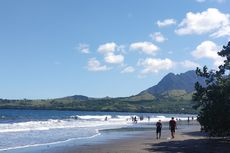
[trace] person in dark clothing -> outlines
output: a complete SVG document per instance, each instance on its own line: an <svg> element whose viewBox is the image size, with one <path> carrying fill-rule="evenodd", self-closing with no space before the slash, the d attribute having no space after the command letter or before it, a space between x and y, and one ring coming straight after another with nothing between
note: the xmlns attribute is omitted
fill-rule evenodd
<svg viewBox="0 0 230 153"><path fill-rule="evenodd" d="M190 117L189 116L187 120L188 124L189 126L190 121Z"/></svg>
<svg viewBox="0 0 230 153"><path fill-rule="evenodd" d="M161 134L162 124L160 119L156 124L156 139L160 139L161 138Z"/></svg>
<svg viewBox="0 0 230 153"><path fill-rule="evenodd" d="M171 132L171 134L172 140L175 136L176 122L174 119L174 118L173 116L169 122L169 128Z"/></svg>
<svg viewBox="0 0 230 153"><path fill-rule="evenodd" d="M135 115L134 120L134 121L132 122L137 123L137 117Z"/></svg>

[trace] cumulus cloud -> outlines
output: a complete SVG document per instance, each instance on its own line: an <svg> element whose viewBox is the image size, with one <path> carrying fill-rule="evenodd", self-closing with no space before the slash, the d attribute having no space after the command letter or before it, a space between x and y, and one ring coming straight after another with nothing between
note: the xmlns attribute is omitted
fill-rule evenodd
<svg viewBox="0 0 230 153"><path fill-rule="evenodd" d="M219 36L230 35L229 31L230 19L230 15L228 14L221 13L218 9L214 8L210 8L205 11L196 13L189 12L186 14L186 18L182 20L182 21L179 25L178 29L175 31L178 35L197 34L202 34L211 32L215 32L210 36L214 36L218 37Z"/></svg>
<svg viewBox="0 0 230 153"><path fill-rule="evenodd" d="M150 34L150 37L157 42L163 42L167 40L161 33L162 32L157 32Z"/></svg>
<svg viewBox="0 0 230 153"><path fill-rule="evenodd" d="M158 52L159 48L157 46L150 42L135 42L137 43L132 43L130 46L130 50L138 50L145 53L146 54L153 55L157 50Z"/></svg>
<svg viewBox="0 0 230 153"><path fill-rule="evenodd" d="M113 52L115 51L117 46L116 43L112 42L108 43L106 43L99 46L98 48L98 52L102 53L106 53Z"/></svg>
<svg viewBox="0 0 230 153"><path fill-rule="evenodd" d="M230 38L230 25L226 25L228 26L224 26L217 31L210 35L213 37L219 38L220 37L229 36Z"/></svg>
<svg viewBox="0 0 230 153"><path fill-rule="evenodd" d="M190 69L195 69L197 67L201 67L199 64L189 60L186 60L179 63L179 64L184 67Z"/></svg>
<svg viewBox="0 0 230 153"><path fill-rule="evenodd" d="M157 23L158 27L164 27L176 24L176 20L174 19L166 19L162 21L159 21L158 19Z"/></svg>
<svg viewBox="0 0 230 153"><path fill-rule="evenodd" d="M221 48L214 43L215 42L209 41L205 41L203 42L197 46L195 50L192 53L192 55L196 58L200 59L203 58L212 59L214 62L214 66L216 67L223 63L224 59L224 58L219 56L217 53L220 49Z"/></svg>
<svg viewBox="0 0 230 153"><path fill-rule="evenodd" d="M118 55L113 54L115 53L110 53L106 54L104 58L107 63L114 64L122 64L124 60L124 56L120 54Z"/></svg>
<svg viewBox="0 0 230 153"><path fill-rule="evenodd" d="M104 59L106 63L113 64L123 64L124 60L124 56L121 54L117 54L117 55L113 52L117 51L115 52L125 53L125 46L123 45L118 45L114 42L111 42L103 44L98 47L98 52L104 55Z"/></svg>
<svg viewBox="0 0 230 153"><path fill-rule="evenodd" d="M135 71L135 70L132 66L128 66L124 68L121 72L122 73L131 73Z"/></svg>
<svg viewBox="0 0 230 153"><path fill-rule="evenodd" d="M80 45L79 43L77 49L81 52L87 54L90 52L89 45L84 43L80 43Z"/></svg>
<svg viewBox="0 0 230 153"><path fill-rule="evenodd" d="M193 56L197 58L204 58L204 57L206 58L215 59L219 57L217 53L218 51L218 47L214 42L210 41L205 41L203 42L197 46L195 50L192 53Z"/></svg>
<svg viewBox="0 0 230 153"><path fill-rule="evenodd" d="M138 62L138 66L142 66L143 68L143 70L141 72L142 75L146 75L152 73L157 73L162 70L168 70L172 68L174 64L175 63L171 60L167 58L163 59L151 58L147 58L145 59L140 59Z"/></svg>
<svg viewBox="0 0 230 153"><path fill-rule="evenodd" d="M110 69L105 65L101 65L101 64L96 58L93 58L89 59L87 68L88 68L89 71L106 71Z"/></svg>

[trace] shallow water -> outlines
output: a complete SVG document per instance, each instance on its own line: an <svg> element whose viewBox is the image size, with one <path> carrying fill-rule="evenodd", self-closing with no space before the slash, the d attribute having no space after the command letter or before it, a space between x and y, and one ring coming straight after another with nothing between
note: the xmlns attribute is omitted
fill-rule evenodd
<svg viewBox="0 0 230 153"><path fill-rule="evenodd" d="M45 147L55 147L63 145L74 145L91 144L104 141L108 139L111 139L129 136L131 132L132 133L145 130L153 130L155 126L155 122L160 119L167 124L167 123L173 115L176 119L187 120L188 115L178 114L163 114L141 113L129 113L107 112L91 112L69 111L40 110L10 110L4 109L0 111L0 152L25 152L25 150L38 150ZM138 120L138 124L134 124L131 117L137 116ZM140 121L140 117L141 115L144 119ZM110 133L109 136L105 133Z"/></svg>

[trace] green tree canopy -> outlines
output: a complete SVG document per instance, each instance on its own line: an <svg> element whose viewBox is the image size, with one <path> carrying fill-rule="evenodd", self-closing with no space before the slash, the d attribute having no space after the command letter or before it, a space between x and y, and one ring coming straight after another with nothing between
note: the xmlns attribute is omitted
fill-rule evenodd
<svg viewBox="0 0 230 153"><path fill-rule="evenodd" d="M230 69L230 42L228 42L227 46L223 46L223 49L217 54L220 56L225 58L224 63L218 67L218 70L210 70L204 65L203 69L197 68L196 71L197 75L206 78L206 86L203 86L197 82L195 85L195 92L193 95L193 99L196 103L193 108L199 109L198 120L203 127L205 131L209 132L210 136L230 136L230 73L229 75Z"/></svg>

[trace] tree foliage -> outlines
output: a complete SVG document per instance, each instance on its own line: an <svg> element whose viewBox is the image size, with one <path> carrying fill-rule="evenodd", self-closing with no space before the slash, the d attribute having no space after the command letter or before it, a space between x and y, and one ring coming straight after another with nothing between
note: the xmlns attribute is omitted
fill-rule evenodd
<svg viewBox="0 0 230 153"><path fill-rule="evenodd" d="M193 108L199 109L198 120L203 127L205 131L209 132L210 136L230 136L230 73L229 75L230 69L230 42L228 42L227 46L223 46L223 49L217 54L225 59L223 64L218 67L218 70L210 70L205 66L201 69L197 68L196 71L197 75L206 78L206 86L203 86L197 82L195 85L195 92L193 95L193 99L196 103Z"/></svg>

